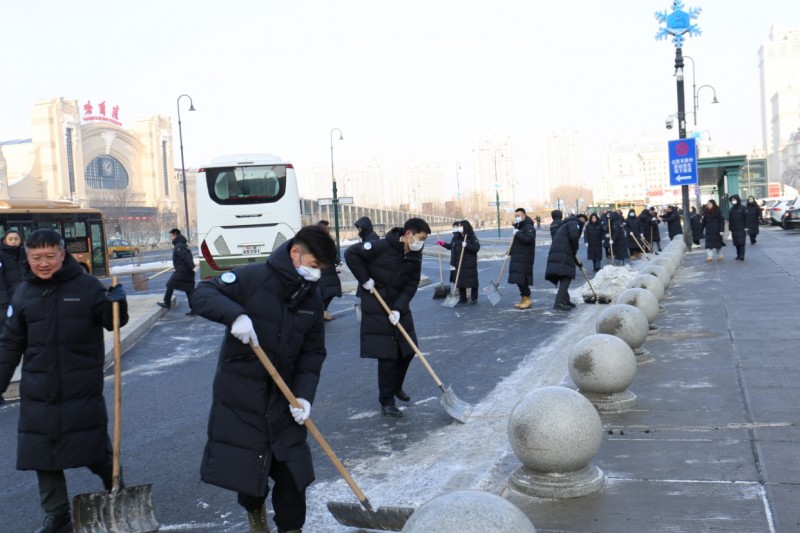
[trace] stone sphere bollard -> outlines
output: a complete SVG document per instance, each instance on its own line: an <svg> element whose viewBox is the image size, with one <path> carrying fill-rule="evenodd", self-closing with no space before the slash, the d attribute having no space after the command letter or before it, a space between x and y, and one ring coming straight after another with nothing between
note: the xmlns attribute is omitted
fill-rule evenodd
<svg viewBox="0 0 800 533"><path fill-rule="evenodd" d="M510 532L535 533L535 527L521 510L507 500L492 493L475 490L460 490L441 494L426 502L413 512L401 531L405 533L506 533Z"/></svg>
<svg viewBox="0 0 800 533"><path fill-rule="evenodd" d="M649 327L647 318L640 310L633 306L625 304L614 304L603 311L598 317L595 332L613 335L625 341L633 351L639 364L649 362L653 360L648 351L642 347L649 333ZM646 276L652 279L657 280L651 276Z"/></svg>
<svg viewBox="0 0 800 533"><path fill-rule="evenodd" d="M659 279L651 275L641 275L641 274L634 277L628 284L628 288L641 288L649 290L659 301L663 298L665 291L664 286Z"/></svg>
<svg viewBox="0 0 800 533"><path fill-rule="evenodd" d="M649 330L649 335L655 335L660 332L659 328L654 323L660 310L659 304L653 293L648 290L640 288L631 288L624 291L618 295L615 303L631 305L641 311L647 319Z"/></svg>
<svg viewBox="0 0 800 533"><path fill-rule="evenodd" d="M597 453L602 442L602 425L595 407L579 393L566 387L551 386L537 389L526 395L513 409L508 421L508 435L512 449L522 465L513 472L509 480L509 489L520 495L549 498L571 498L586 495L603 487L605 483L603 472L589 462Z"/></svg>
<svg viewBox="0 0 800 533"><path fill-rule="evenodd" d="M604 334L594 334L586 337L576 344L571 351L569 362L569 373L573 381L579 387L579 392L591 402L599 412L616 412L630 409L635 405L636 395L627 389L635 376L637 364L635 355L626 342L616 336ZM645 289L634 289L643 291L653 298Z"/></svg>
<svg viewBox="0 0 800 533"><path fill-rule="evenodd" d="M653 261L652 263L644 268L648 268L650 266L657 266L665 269L668 273L671 278L675 276L679 267L679 262L676 261L673 256L667 253L664 253Z"/></svg>
<svg viewBox="0 0 800 533"><path fill-rule="evenodd" d="M645 275L649 274L654 276L660 280L665 288L668 286L674 273L669 271L668 269L658 264L650 264L645 267L639 271L639 273Z"/></svg>

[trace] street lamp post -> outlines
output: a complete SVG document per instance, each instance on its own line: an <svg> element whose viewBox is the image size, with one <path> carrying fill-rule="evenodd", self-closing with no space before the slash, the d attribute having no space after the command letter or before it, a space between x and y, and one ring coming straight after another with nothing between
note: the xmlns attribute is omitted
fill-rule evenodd
<svg viewBox="0 0 800 533"><path fill-rule="evenodd" d="M333 128L330 132L331 171L332 181L332 202L334 213L334 219L335 235L337 254L337 260L340 256L340 244L339 211L338 206L339 202L337 194L337 184L334 169L334 157L333 136L334 132L339 132L339 141L343 141L343 134L339 128Z"/></svg>
<svg viewBox="0 0 800 533"><path fill-rule="evenodd" d="M499 187L499 183L497 173L497 155L499 151L501 158L504 157L503 150L497 149L494 153L494 174L495 180L496 202L497 225L498 237L499 239L501 236L501 223L500 208Z"/></svg>
<svg viewBox="0 0 800 533"><path fill-rule="evenodd" d="M716 94L715 88L710 85L703 85L698 88L696 85L695 64L692 57L684 55L683 58L691 61L692 67L692 84L693 106L693 125L697 127L697 110L699 107L699 101L698 97L700 90L706 87L711 88L713 92L713 99L711 103L714 104L719 103Z"/></svg>
<svg viewBox="0 0 800 533"><path fill-rule="evenodd" d="M460 206L461 196L460 186L459 175L459 171L461 170L461 166L460 162L456 161L456 170L457 192L457 199Z"/></svg>
<svg viewBox="0 0 800 533"><path fill-rule="evenodd" d="M191 241L191 236L189 220L188 202L187 183L184 159L184 154L182 136L182 125L180 115L180 102L181 98L185 97L189 99L190 103L189 111L195 111L192 99L188 94L182 94L177 99L177 108L179 132L180 155L181 159L182 181L185 214L186 234L187 241Z"/></svg>
<svg viewBox="0 0 800 533"><path fill-rule="evenodd" d="M665 23L665 27L659 29L656 35L656 40L665 39L671 35L676 50L675 57L675 71L677 94L679 136L680 140L686 138L686 131L683 63L682 46L685 34L697 35L701 33L699 27L690 22L699 16L702 8L692 8L687 11L683 10L683 0L673 0L672 5L673 12L669 14L665 11L654 13L659 23ZM681 185L682 198L684 242L687 248L691 250L692 242L691 225L689 219L689 192L688 185Z"/></svg>

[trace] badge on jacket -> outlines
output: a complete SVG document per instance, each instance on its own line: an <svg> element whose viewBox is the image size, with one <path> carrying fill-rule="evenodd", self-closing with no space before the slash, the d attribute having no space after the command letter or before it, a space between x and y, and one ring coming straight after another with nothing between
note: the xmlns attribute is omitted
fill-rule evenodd
<svg viewBox="0 0 800 533"><path fill-rule="evenodd" d="M225 272L220 277L220 279L223 283L227 284L231 284L237 281L237 277L235 273L231 272Z"/></svg>
<svg viewBox="0 0 800 533"><path fill-rule="evenodd" d="M367 243L364 243L363 248L365 250L371 250L372 246L373 245L369 242L365 242Z"/></svg>

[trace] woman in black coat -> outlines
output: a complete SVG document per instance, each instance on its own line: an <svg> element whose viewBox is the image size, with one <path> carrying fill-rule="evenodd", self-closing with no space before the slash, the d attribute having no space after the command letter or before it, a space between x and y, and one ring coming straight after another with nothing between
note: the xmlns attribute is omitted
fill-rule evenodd
<svg viewBox="0 0 800 533"><path fill-rule="evenodd" d="M712 199L707 202L703 212L702 223L705 241L705 248L707 252L706 262L710 262L714 260L715 254L718 261L723 261L723 256L720 251L723 244L722 234L724 231L724 219L718 206L715 200Z"/></svg>
<svg viewBox="0 0 800 533"><path fill-rule="evenodd" d="M668 236L671 241L675 236L682 234L681 217L676 207L671 205L667 207L666 213L662 216L662 220L667 224Z"/></svg>
<svg viewBox="0 0 800 533"><path fill-rule="evenodd" d="M610 245L613 252L613 259L616 265L623 265L626 259L630 258L627 242L627 232L626 227L619 212L613 210L609 216L611 223L611 232Z"/></svg>
<svg viewBox="0 0 800 533"><path fill-rule="evenodd" d="M693 245L700 246L700 240L703 239L703 230L702 219L694 207L690 207L690 215L689 219L692 235Z"/></svg>
<svg viewBox="0 0 800 533"><path fill-rule="evenodd" d="M746 242L746 207L741 204L741 199L737 194L730 197L731 206L729 213L729 228L731 232L732 241L736 249L737 255L736 260L744 261Z"/></svg>
<svg viewBox="0 0 800 533"><path fill-rule="evenodd" d="M661 222L658 216L658 214L654 207L650 207L650 225L649 230L645 230L645 237L649 238L655 249L662 251L660 244L661 239L660 236L660 230L659 226Z"/></svg>
<svg viewBox="0 0 800 533"><path fill-rule="evenodd" d="M603 239L605 232L597 213L591 213L589 220L584 229L584 240L587 246L587 260L592 261L594 273L602 268Z"/></svg>
<svg viewBox="0 0 800 533"><path fill-rule="evenodd" d="M456 274L458 267L462 245L464 239L463 228L460 223L457 221L453 223L452 230L452 237L450 243L445 243L444 241L438 240L436 243L450 251L450 260L449 264L450 270L449 281L451 284L455 283Z"/></svg>
<svg viewBox="0 0 800 533"><path fill-rule="evenodd" d="M756 238L759 232L760 221L762 216L761 208L758 204L753 196L749 196L746 206L746 223L747 233L749 234L751 245L756 244Z"/></svg>
<svg viewBox="0 0 800 533"><path fill-rule="evenodd" d="M530 285L533 285L533 265L535 257L536 233L533 222L523 208L516 208L515 215L514 232L510 249L508 283L517 285L521 296L521 301L513 305L519 309L528 309L532 306Z"/></svg>
<svg viewBox="0 0 800 533"><path fill-rule="evenodd" d="M6 318L7 310L11 302L14 293L17 287L22 281L28 270L25 250L21 240L19 232L12 230L7 232L0 243L0 331Z"/></svg>
<svg viewBox="0 0 800 533"><path fill-rule="evenodd" d="M466 220L462 220L459 225L463 230L464 239L460 242L464 249L460 273L458 276L457 285L460 295L459 303L467 303L467 289L471 289L471 293L470 304L476 304L478 300L478 290L479 286L477 261L480 248L480 243L470 223ZM459 248L458 253L462 253Z"/></svg>
<svg viewBox="0 0 800 533"><path fill-rule="evenodd" d="M638 259L642 256L642 251L637 242L640 238L642 233L642 230L639 218L636 215L634 209L630 209L626 218L625 223L627 234L627 245L631 259Z"/></svg>

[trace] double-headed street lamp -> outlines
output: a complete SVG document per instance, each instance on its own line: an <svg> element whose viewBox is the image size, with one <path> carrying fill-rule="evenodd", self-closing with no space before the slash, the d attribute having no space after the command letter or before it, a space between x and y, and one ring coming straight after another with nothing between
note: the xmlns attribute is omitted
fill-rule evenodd
<svg viewBox="0 0 800 533"><path fill-rule="evenodd" d="M494 153L494 174L495 180L496 202L497 226L498 234L498 238L502 237L501 236L501 223L500 208L499 187L499 183L497 173L497 155L499 151L500 157L503 158L504 156L502 149L496 149Z"/></svg>
<svg viewBox="0 0 800 533"><path fill-rule="evenodd" d="M713 99L711 103L714 104L719 103L716 94L715 88L708 84L700 86L699 89L696 85L695 64L692 57L683 55L683 58L691 61L692 67L692 83L693 105L693 122L694 126L697 126L697 110L699 107L699 103L698 96L701 89L710 87L713 92Z"/></svg>
<svg viewBox="0 0 800 533"><path fill-rule="evenodd" d="M340 256L340 245L339 222L338 200L336 179L334 169L334 150L333 143L334 139L333 136L334 132L339 132L339 141L343 141L343 134L339 128L333 128L330 132L331 171L332 181L332 202L334 213L334 217L335 237L337 253L337 260Z"/></svg>
<svg viewBox="0 0 800 533"><path fill-rule="evenodd" d="M195 111L192 99L188 94L181 94L177 100L177 108L179 132L180 154L181 159L182 181L185 213L186 235L187 241L191 240L189 217L187 187L187 183L184 159L184 155L182 137L182 130L180 114L180 102L181 98L185 97L189 99L190 103L189 111Z"/></svg>

